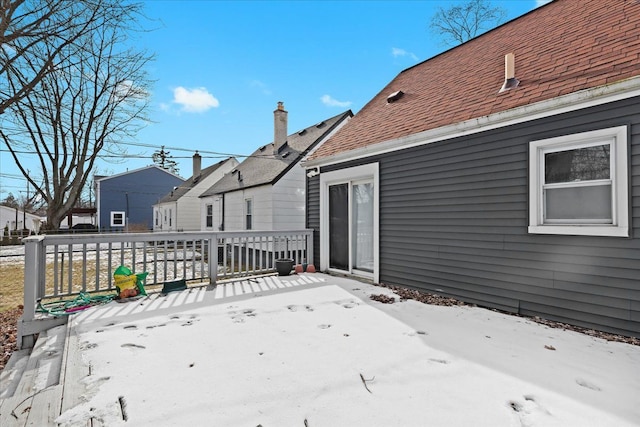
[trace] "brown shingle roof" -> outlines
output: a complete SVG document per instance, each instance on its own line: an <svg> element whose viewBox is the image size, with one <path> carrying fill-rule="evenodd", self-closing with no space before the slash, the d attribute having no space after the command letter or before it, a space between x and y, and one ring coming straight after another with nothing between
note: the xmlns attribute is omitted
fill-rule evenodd
<svg viewBox="0 0 640 427"><path fill-rule="evenodd" d="M612 83L640 75L640 0L556 0L468 42L403 71L355 115L349 123L318 149L312 158L316 159L503 111L582 90ZM515 77L521 82L517 88L499 93L504 81L504 55L511 52L515 53ZM402 98L387 104L387 97L398 90L405 92Z"/></svg>

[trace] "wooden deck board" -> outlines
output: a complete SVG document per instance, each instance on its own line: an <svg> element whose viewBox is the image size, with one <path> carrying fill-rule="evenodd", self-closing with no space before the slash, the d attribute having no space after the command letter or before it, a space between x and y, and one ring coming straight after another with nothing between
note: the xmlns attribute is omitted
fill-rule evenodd
<svg viewBox="0 0 640 427"><path fill-rule="evenodd" d="M55 385L41 391L33 396L31 403L31 409L28 414L26 426L36 427L55 426L55 420L60 416L60 410L63 385Z"/></svg>
<svg viewBox="0 0 640 427"><path fill-rule="evenodd" d="M82 352L80 348L78 337L71 324L69 326L61 375L61 383L63 386L63 392L60 413L63 413L83 402L82 396L85 391L83 379L90 375L90 371L89 366L85 364L82 358Z"/></svg>
<svg viewBox="0 0 640 427"><path fill-rule="evenodd" d="M30 356L24 371L17 387L14 393L17 396L28 396L36 392L35 383L38 372L38 362L43 353L43 343L46 339L47 335L47 331L42 331L39 336L35 346Z"/></svg>
<svg viewBox="0 0 640 427"><path fill-rule="evenodd" d="M31 349L22 349L24 350L19 350L13 353L8 363L0 374L0 399L4 399L13 396L28 362L28 359Z"/></svg>
<svg viewBox="0 0 640 427"><path fill-rule="evenodd" d="M31 407L32 397L25 400L25 396L17 395L12 396L12 397L0 400L0 426L5 427L22 427L26 425L28 416L28 412L23 412L26 408Z"/></svg>

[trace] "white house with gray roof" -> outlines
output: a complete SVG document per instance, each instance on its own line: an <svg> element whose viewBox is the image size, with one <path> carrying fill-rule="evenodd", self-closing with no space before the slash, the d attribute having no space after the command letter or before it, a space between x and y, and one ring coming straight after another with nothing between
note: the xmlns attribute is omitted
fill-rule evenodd
<svg viewBox="0 0 640 427"><path fill-rule="evenodd" d="M265 231L305 228L305 172L299 163L309 152L322 144L353 116L350 110L332 117L287 136L288 112L284 110L283 102L279 102L274 114L274 142L260 147L231 171L201 195L202 222L200 229L218 231L260 230Z"/></svg>
<svg viewBox="0 0 640 427"><path fill-rule="evenodd" d="M193 175L187 180L162 198L153 208L154 212L153 231L193 231L200 230L201 219L200 196L213 185L239 164L233 156L201 170L201 156L196 152L193 157Z"/></svg>

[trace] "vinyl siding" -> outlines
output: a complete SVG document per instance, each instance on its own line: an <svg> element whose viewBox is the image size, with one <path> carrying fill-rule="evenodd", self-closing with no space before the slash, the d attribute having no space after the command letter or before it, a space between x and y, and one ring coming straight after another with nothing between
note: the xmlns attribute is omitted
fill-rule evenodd
<svg viewBox="0 0 640 427"><path fill-rule="evenodd" d="M198 197L190 192L181 197L177 202L177 213L178 211L176 226L178 231L195 231L200 229L200 205Z"/></svg>
<svg viewBox="0 0 640 427"><path fill-rule="evenodd" d="M253 224L252 230L272 230L272 214L273 210L272 201L272 185L264 185L243 190L225 193L224 208L225 222L224 220L225 231L239 231L246 230L245 221L245 200L249 198L253 200Z"/></svg>
<svg viewBox="0 0 640 427"><path fill-rule="evenodd" d="M322 172L374 162L380 164L380 281L452 296L469 302L527 315L536 315L588 327L640 336L640 100L636 98L473 135L435 143L335 166L322 168ZM528 149L529 141L611 127L630 124L630 208L631 238L578 236L538 235L528 234ZM309 226L318 229L318 179L309 182Z"/></svg>
<svg viewBox="0 0 640 427"><path fill-rule="evenodd" d="M296 164L280 179L273 186L273 230L280 230L303 229L305 225L305 172L303 168Z"/></svg>

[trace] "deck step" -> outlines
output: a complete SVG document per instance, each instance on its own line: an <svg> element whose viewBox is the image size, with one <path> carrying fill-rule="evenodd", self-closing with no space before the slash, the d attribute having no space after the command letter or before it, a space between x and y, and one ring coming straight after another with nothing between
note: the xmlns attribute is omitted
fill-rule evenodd
<svg viewBox="0 0 640 427"><path fill-rule="evenodd" d="M0 374L0 399L4 399L13 396L24 371L27 365L31 349L22 349L14 352L3 370Z"/></svg>
<svg viewBox="0 0 640 427"><path fill-rule="evenodd" d="M67 329L66 323L40 333L33 349L20 350L14 353L2 375L2 395L0 395L0 423L1 427L20 426L55 426L54 420L60 415L60 411L63 387L60 383L61 372Z"/></svg>
<svg viewBox="0 0 640 427"><path fill-rule="evenodd" d="M62 392L62 385L53 385L29 395L23 395L17 394L6 399L0 399L0 426L5 427L23 427L27 426L42 427L56 427L55 420L60 416L60 411Z"/></svg>
<svg viewBox="0 0 640 427"><path fill-rule="evenodd" d="M59 384L63 352L67 326L66 324L41 332L31 353L24 371L14 394L26 396L33 394L50 386Z"/></svg>

